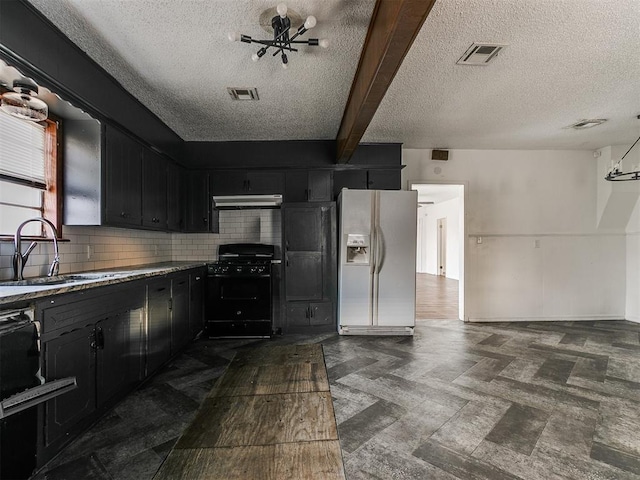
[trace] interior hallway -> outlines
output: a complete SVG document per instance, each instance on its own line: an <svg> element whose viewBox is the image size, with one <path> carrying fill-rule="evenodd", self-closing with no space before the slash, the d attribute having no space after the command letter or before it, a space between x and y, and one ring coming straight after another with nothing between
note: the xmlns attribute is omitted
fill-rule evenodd
<svg viewBox="0 0 640 480"><path fill-rule="evenodd" d="M424 273L416 273L416 319L459 319L459 313L458 298L459 294L459 281L440 276Z"/></svg>
<svg viewBox="0 0 640 480"><path fill-rule="evenodd" d="M637 361L640 350L640 325L623 321L466 324L457 320L418 321L415 337L342 337L332 333L316 337L284 336L269 340L198 340L63 452L38 479L150 480L236 352L267 345L318 343L323 345L347 479L460 479L493 480L640 479L640 368Z"/></svg>

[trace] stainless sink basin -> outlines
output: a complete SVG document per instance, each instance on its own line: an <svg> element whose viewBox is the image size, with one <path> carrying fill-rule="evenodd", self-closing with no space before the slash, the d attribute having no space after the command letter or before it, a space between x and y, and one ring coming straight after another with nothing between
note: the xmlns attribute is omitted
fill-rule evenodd
<svg viewBox="0 0 640 480"><path fill-rule="evenodd" d="M121 276L120 274L114 273L81 273L77 274L62 275L51 277L43 277L33 278L17 281L6 281L0 282L0 287L15 286L15 287L32 286L38 286L57 285L73 283L85 281L92 281L106 279Z"/></svg>

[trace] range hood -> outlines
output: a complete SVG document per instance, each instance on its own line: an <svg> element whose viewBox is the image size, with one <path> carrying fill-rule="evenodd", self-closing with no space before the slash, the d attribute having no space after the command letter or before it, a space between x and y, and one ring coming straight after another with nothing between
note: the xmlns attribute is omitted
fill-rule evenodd
<svg viewBox="0 0 640 480"><path fill-rule="evenodd" d="M242 195L220 196L213 196L213 207L219 209L255 208L278 208L282 203L282 194L270 194L268 195Z"/></svg>

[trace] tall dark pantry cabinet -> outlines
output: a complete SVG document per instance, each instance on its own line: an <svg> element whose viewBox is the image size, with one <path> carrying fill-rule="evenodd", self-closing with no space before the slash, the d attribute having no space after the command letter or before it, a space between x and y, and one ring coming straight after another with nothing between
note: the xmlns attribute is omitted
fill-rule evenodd
<svg viewBox="0 0 640 480"><path fill-rule="evenodd" d="M330 331L336 329L336 297L337 293L336 254L336 207L334 202L322 202L320 203L291 203L283 205L283 242L284 286L283 290L285 319L284 324L284 332L303 332Z"/></svg>

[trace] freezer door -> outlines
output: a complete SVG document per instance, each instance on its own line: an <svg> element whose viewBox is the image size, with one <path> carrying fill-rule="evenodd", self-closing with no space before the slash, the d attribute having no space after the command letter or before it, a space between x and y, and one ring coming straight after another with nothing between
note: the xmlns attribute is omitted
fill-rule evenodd
<svg viewBox="0 0 640 480"><path fill-rule="evenodd" d="M372 324L382 326L415 326L415 290L417 219L417 191L376 191L377 224L376 228L377 246L374 297L377 292L377 307Z"/></svg>
<svg viewBox="0 0 640 480"><path fill-rule="evenodd" d="M361 190L345 190L340 193L339 204L340 209L339 252L338 325L365 326L372 324L372 278L371 271L374 265L348 262L346 240L349 234L371 235L373 191Z"/></svg>

